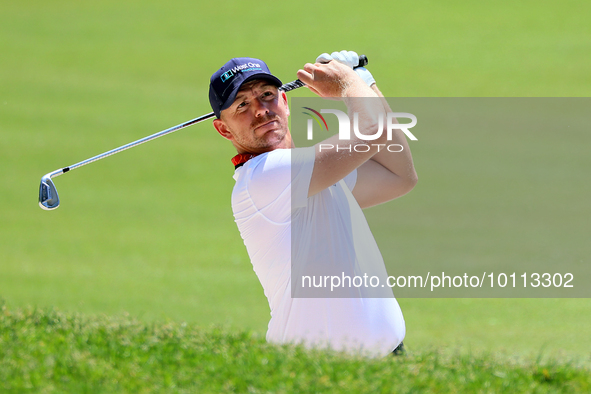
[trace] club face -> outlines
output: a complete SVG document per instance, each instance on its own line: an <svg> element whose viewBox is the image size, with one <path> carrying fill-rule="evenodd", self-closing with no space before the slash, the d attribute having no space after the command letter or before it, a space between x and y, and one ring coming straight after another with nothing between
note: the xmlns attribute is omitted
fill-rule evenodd
<svg viewBox="0 0 591 394"><path fill-rule="evenodd" d="M39 194L39 204L42 209L47 210L52 210L58 208L60 202L58 194L54 184L50 177L46 174L41 180Z"/></svg>

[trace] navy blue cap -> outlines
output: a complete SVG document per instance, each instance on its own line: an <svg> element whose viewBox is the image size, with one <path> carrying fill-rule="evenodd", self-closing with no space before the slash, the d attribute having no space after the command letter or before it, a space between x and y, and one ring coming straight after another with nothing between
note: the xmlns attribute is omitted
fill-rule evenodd
<svg viewBox="0 0 591 394"><path fill-rule="evenodd" d="M268 67L262 60L253 58L245 58L233 58L212 75L210 80L209 97L210 103L214 113L219 119L221 111L231 106L235 99L237 93L242 85L246 82L256 79L265 79L280 87L282 83L278 78L271 74Z"/></svg>

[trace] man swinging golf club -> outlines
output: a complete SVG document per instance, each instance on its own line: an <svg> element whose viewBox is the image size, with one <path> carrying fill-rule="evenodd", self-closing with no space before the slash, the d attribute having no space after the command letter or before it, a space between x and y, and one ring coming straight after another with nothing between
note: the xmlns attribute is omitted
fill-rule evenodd
<svg viewBox="0 0 591 394"><path fill-rule="evenodd" d="M289 111L286 94L278 89L282 82L271 73L263 61L251 58L234 58L213 74L210 81L209 99L216 118L213 124L218 133L233 144L238 154L232 159L235 169L232 202L234 217L256 273L262 285L271 310L271 319L268 326L267 340L276 343L301 343L310 347L328 347L342 351L367 353L376 356L386 355L399 348L405 335L405 323L398 304L388 287L389 297L376 297L368 286L345 288L345 296L312 298L299 291L306 285L301 275L295 275L309 268L318 272L349 277L363 275L366 268L385 274L384 263L361 209L386 202L408 193L415 186L417 179L407 141L402 131L396 129L388 141L386 131L368 145L370 150L357 151L349 149L319 149L319 145L297 149L293 144L288 124ZM320 55L315 64L306 64L296 75L312 91L320 97L340 98L347 106L349 113L358 113L359 133L373 136L383 122L379 122L380 115L391 111L368 70L362 67L354 68L359 62L358 54L348 51ZM336 147L368 142L356 135L343 142L335 135L323 143ZM400 145L402 150L395 153L379 148L387 143Z"/></svg>

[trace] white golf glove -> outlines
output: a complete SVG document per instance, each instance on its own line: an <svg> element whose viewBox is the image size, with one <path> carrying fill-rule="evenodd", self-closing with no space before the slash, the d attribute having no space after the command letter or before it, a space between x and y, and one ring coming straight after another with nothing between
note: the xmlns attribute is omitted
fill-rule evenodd
<svg viewBox="0 0 591 394"><path fill-rule="evenodd" d="M333 60L338 61L352 68L363 80L367 85L371 87L376 82L371 73L364 67L359 67L355 68L359 63L359 57L357 53L352 51L346 51L345 50L338 52L333 52L332 54L324 53L319 56L316 60L317 63L327 63Z"/></svg>

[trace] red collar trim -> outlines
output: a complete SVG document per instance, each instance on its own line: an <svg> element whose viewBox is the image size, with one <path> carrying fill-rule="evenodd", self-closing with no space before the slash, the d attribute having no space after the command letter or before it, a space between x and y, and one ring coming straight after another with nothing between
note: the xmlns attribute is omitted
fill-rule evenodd
<svg viewBox="0 0 591 394"><path fill-rule="evenodd" d="M231 163L235 166L235 170L241 166L251 159L257 156L257 154L243 153L244 154L239 154L233 157L231 161L233 162Z"/></svg>

